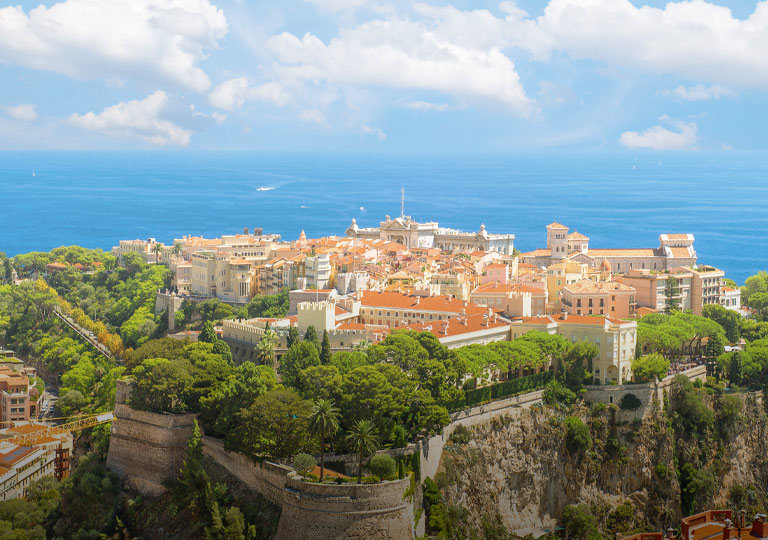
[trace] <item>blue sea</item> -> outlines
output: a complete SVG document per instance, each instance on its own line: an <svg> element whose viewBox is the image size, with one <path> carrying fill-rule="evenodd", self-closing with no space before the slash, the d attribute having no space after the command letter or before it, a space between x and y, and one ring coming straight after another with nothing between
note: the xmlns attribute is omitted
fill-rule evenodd
<svg viewBox="0 0 768 540"><path fill-rule="evenodd" d="M473 155L348 155L276 154L170 151L166 152L0 152L0 250L10 255L74 244L107 250L121 239L153 237L167 243L186 234L211 237L258 227L294 240L303 228L308 236L341 235L354 217L360 226L374 226L387 215L400 215L400 186L405 188L405 213L421 221L434 220L445 226L476 232L483 223L489 232L515 233L517 247L523 251L545 246L545 226L555 219L590 237L590 247L657 247L659 233L694 233L699 261L719 267L739 283L768 265L768 154L694 152L686 155L647 154L593 154Z"/></svg>

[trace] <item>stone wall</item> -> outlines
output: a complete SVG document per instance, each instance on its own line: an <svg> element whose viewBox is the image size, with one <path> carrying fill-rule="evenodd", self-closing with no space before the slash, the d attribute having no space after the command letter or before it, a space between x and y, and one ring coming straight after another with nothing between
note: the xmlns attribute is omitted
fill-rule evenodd
<svg viewBox="0 0 768 540"><path fill-rule="evenodd" d="M655 397L659 404L663 403L664 391L670 387L675 376L674 374L654 383L639 384L607 385L602 386L592 385L586 387L587 391L584 397L585 401L592 402L600 402L619 405L626 394L634 394L641 402L641 406L633 411L620 411L619 421L630 421L636 418L643 418L648 415ZM680 373L692 380L706 380L706 366L701 365Z"/></svg>
<svg viewBox="0 0 768 540"><path fill-rule="evenodd" d="M414 538L412 504L403 497L410 484L410 479L367 485L356 485L350 484L334 485L305 483L291 475L287 479L282 513L275 540L292 540L298 538L311 538L319 540L344 539L407 540Z"/></svg>
<svg viewBox="0 0 768 540"><path fill-rule="evenodd" d="M226 469L234 476L269 500L278 505L283 505L283 492L288 474L294 469L269 462L256 463L248 457L239 453L225 450L223 442L218 439L205 436L203 440L203 453L217 463Z"/></svg>
<svg viewBox="0 0 768 540"><path fill-rule="evenodd" d="M128 380L118 380L116 390L115 420L112 425L110 443L107 460L107 467L123 478L127 488L147 495L157 495L164 492L163 480L178 475L186 455L187 444L192 432L195 414L159 414L134 410L127 403L130 399L132 383Z"/></svg>

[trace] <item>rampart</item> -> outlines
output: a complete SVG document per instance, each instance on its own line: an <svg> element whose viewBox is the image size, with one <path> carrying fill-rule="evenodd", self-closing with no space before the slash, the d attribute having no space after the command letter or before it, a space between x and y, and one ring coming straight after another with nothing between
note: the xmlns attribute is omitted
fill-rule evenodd
<svg viewBox="0 0 768 540"><path fill-rule="evenodd" d="M134 410L127 404L130 398L132 382L125 380L117 381L115 414L116 420L112 426L110 444L107 459L107 467L120 475L124 479L126 487L144 494L155 495L162 494L166 490L162 484L164 479L177 476L183 464L188 441L193 429L194 414L159 414Z"/></svg>
<svg viewBox="0 0 768 540"><path fill-rule="evenodd" d="M367 485L348 484L334 485L305 483L292 475L287 478L282 512L275 540L291 540L301 538L311 538L320 540L345 539L407 540L414 539L414 518L412 504L404 496L410 484L410 479Z"/></svg>

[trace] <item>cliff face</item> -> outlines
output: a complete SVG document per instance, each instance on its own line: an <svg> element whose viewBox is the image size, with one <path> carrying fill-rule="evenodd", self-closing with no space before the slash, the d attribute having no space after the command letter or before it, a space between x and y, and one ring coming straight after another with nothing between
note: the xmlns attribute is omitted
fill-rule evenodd
<svg viewBox="0 0 768 540"><path fill-rule="evenodd" d="M446 446L436 478L448 508L461 518L459 528L468 534L481 534L489 522L520 534L555 527L568 504L585 503L590 505L605 534L609 514L620 504L630 504L636 517L628 526L654 531L680 520L682 508L679 468L681 463L690 461L703 470L712 472L714 484L708 491L702 488L696 499L696 506L709 505L727 508L734 486L755 486L757 492L764 494L768 481L767 444L768 424L765 413L753 397L741 398L743 405L737 420L728 425L721 438L697 440L675 431L668 415L656 403L642 420L619 421L628 414L602 405L578 408L567 414L584 422L592 439L589 447L575 448L569 441L568 423L564 413L546 408L534 408L517 415L498 418L471 428L469 443ZM720 430L717 398L709 401L716 414L715 429Z"/></svg>

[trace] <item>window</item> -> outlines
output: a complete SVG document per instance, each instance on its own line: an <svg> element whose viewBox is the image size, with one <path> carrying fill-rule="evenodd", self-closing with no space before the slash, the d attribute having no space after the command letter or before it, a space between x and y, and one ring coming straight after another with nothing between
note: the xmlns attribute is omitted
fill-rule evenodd
<svg viewBox="0 0 768 540"><path fill-rule="evenodd" d="M604 307L604 299L601 298L600 301L600 307Z"/></svg>
<svg viewBox="0 0 768 540"><path fill-rule="evenodd" d="M592 309L590 307L589 311L589 315L592 315L593 313Z"/></svg>
<svg viewBox="0 0 768 540"><path fill-rule="evenodd" d="M577 307L581 307L582 303L580 298L578 299L577 300Z"/></svg>
<svg viewBox="0 0 768 540"><path fill-rule="evenodd" d="M588 303L589 307L592 307L593 305L593 299L591 298L589 298L589 302Z"/></svg>
<svg viewBox="0 0 768 540"><path fill-rule="evenodd" d="M601 308L599 313L602 315L604 314L604 310Z"/></svg>

